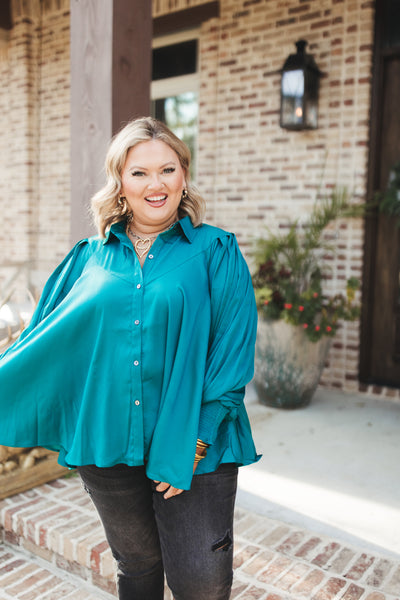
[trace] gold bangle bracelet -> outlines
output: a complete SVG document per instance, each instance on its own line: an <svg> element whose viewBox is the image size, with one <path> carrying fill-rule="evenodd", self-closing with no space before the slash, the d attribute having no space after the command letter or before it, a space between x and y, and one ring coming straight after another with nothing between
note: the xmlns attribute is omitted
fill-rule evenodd
<svg viewBox="0 0 400 600"><path fill-rule="evenodd" d="M208 448L209 446L210 445L206 443L199 439L197 439L197 446L201 448Z"/></svg>
<svg viewBox="0 0 400 600"><path fill-rule="evenodd" d="M196 453L195 456L194 462L196 463L200 462L204 457L205 459L205 455L201 455Z"/></svg>

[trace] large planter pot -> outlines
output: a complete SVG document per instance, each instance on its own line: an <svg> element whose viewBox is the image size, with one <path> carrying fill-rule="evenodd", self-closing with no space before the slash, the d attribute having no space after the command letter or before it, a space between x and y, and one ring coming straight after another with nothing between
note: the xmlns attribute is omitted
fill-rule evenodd
<svg viewBox="0 0 400 600"><path fill-rule="evenodd" d="M305 406L309 404L318 384L330 347L332 338L324 336L317 342L311 342L306 335L303 327L291 325L281 320L268 320L260 316L258 325L255 360L255 374L254 381L259 400L262 404L279 408L296 408Z"/></svg>

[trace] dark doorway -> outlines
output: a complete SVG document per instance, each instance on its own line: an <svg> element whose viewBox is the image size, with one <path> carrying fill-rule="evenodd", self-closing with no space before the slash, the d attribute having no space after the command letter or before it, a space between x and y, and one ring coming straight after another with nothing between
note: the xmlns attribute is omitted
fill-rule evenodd
<svg viewBox="0 0 400 600"><path fill-rule="evenodd" d="M360 365L360 377L365 382L396 387L400 387L400 223L398 218L378 212L372 217L367 219L365 253L365 260ZM384 195L396 166L400 167L400 0L382 0L376 3L376 24L371 125L371 139L369 167L368 194L370 199L376 197L377 192Z"/></svg>

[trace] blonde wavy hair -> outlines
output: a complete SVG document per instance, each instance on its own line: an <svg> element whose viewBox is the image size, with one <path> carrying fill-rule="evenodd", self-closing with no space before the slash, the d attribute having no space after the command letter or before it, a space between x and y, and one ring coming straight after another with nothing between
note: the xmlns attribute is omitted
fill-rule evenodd
<svg viewBox="0 0 400 600"><path fill-rule="evenodd" d="M201 225L205 210L205 201L196 188L191 184L189 170L191 156L190 151L186 144L182 141L162 122L150 117L143 117L131 121L114 136L106 156L105 166L106 176L106 184L91 198L91 209L94 221L100 236L104 237L111 225L115 223L126 219L131 216L129 207L125 201L122 206L118 201L121 188L121 173L126 161L127 154L129 149L142 142L152 140L161 140L173 149L177 155L185 174L187 195L182 198L178 209L179 217L189 216L194 227Z"/></svg>

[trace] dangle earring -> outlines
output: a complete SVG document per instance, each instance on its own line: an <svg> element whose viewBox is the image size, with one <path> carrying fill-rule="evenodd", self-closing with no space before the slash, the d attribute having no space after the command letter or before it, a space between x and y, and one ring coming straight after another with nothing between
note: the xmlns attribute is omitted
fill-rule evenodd
<svg viewBox="0 0 400 600"><path fill-rule="evenodd" d="M133 213L129 208L125 196L119 195L117 202L120 207L121 207L121 211L122 215L125 215L128 223L131 223L133 219Z"/></svg>
<svg viewBox="0 0 400 600"><path fill-rule="evenodd" d="M187 190L184 188L182 192L181 200L185 200L188 196Z"/></svg>

